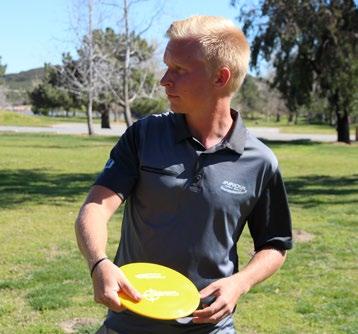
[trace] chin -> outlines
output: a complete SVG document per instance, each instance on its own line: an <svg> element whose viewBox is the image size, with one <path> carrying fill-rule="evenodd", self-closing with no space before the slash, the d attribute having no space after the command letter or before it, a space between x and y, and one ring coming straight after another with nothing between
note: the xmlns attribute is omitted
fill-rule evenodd
<svg viewBox="0 0 358 334"><path fill-rule="evenodd" d="M176 105L172 103L170 103L170 110L175 113L183 113L182 109L177 105Z"/></svg>

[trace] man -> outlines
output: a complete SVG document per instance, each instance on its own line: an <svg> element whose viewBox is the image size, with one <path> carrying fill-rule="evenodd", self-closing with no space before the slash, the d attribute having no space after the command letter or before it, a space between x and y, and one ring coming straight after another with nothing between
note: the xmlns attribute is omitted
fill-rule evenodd
<svg viewBox="0 0 358 334"><path fill-rule="evenodd" d="M238 113L230 107L232 96L240 86L246 74L249 60L249 47L243 34L231 21L218 17L195 16L185 20L173 22L166 34L170 38L163 57L167 70L161 81L173 112L148 117L137 122L126 131L111 152L109 161L97 179L80 211L76 224L76 232L79 246L88 263L92 275L95 300L109 307L107 319L98 333L166 333L235 333L231 315L240 297L279 269L285 260L286 250L292 247L290 218L285 191L275 157L271 151L246 130ZM153 262L171 267L191 279L200 291L203 307L194 312L191 322L185 324L179 321L160 321L138 316L122 308L118 296L120 289L136 301L142 298L117 267L130 262ZM106 258L107 222L123 201L125 205L120 245L113 263ZM255 254L247 266L239 271L236 244L247 221L254 242Z"/></svg>

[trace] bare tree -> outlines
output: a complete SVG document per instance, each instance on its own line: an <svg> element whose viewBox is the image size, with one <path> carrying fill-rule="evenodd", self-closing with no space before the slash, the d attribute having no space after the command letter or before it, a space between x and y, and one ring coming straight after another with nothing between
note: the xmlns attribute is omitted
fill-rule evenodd
<svg viewBox="0 0 358 334"><path fill-rule="evenodd" d="M87 115L88 135L94 135L93 122L93 101L96 97L98 90L100 90L101 83L97 81L94 75L94 58L95 56L93 40L93 0L87 0L87 35L83 38L80 52L82 53L78 61L74 61L68 53L63 56L63 66L60 70L64 80L64 87L81 98L85 97L87 101Z"/></svg>
<svg viewBox="0 0 358 334"><path fill-rule="evenodd" d="M111 6L121 11L120 20L123 26L118 35L112 28L98 29L98 24L94 25L93 20L95 13L98 17L98 7L94 13L94 0L86 0L87 10L87 30L77 50L78 57L74 59L68 54L63 55L63 65L61 69L64 88L77 95L87 106L87 115L88 131L89 135L94 134L92 116L94 107L100 111L102 116L102 127L110 127L109 116L110 110L118 110L115 105L119 106L123 110L127 127L133 123L130 106L138 97L153 97L158 87L153 72L148 65L154 53L155 47L140 36L151 27L154 19L160 11L156 11L149 23L138 34L129 28L129 11L132 5L146 0L133 0L129 2L125 0L108 3L102 0L97 0L96 4L102 8ZM79 29L75 30L78 34Z"/></svg>
<svg viewBox="0 0 358 334"><path fill-rule="evenodd" d="M115 75L119 74L122 79L122 88L119 94L113 87L117 86L110 84L111 80L107 80L108 86L116 98L116 102L123 108L125 119L127 126L132 125L131 105L138 97L152 97L157 90L158 86L157 84L153 82L150 88L146 87L147 77L150 71L148 66L145 66L147 61L151 59L154 52L154 47L143 45L143 40L141 40L141 36L151 27L154 21L161 13L163 5L159 4L153 15L151 16L149 21L141 31L136 34L133 33L129 26L129 13L132 6L147 0L134 0L130 1L126 0L121 0L116 2L104 2L104 4L118 8L120 12L120 22L122 22L124 27L122 36L124 37L123 43L124 49L124 62L120 73L113 71L110 72ZM134 66L140 69L139 74L138 83L134 90L130 89Z"/></svg>
<svg viewBox="0 0 358 334"><path fill-rule="evenodd" d="M2 83L1 79L5 74L7 65L3 65L1 61L2 57L0 55L0 107L3 108L7 106L6 89Z"/></svg>
<svg viewBox="0 0 358 334"><path fill-rule="evenodd" d="M96 102L98 103L103 95L106 85L102 78L108 68L107 63L108 56L103 54L103 53L94 42L93 34L94 32L94 25L93 21L94 13L94 0L86 0L87 12L86 26L87 26L85 37L81 37L81 41L77 51L78 55L78 59L74 60L70 54L63 54L63 65L60 69L63 80L63 87L75 94L81 99L86 102L87 108L87 116L88 134L90 135L94 134L93 121L93 107ZM77 26L75 29L77 34L81 30Z"/></svg>
<svg viewBox="0 0 358 334"><path fill-rule="evenodd" d="M0 108L6 108L8 105L6 94L6 88L2 85L0 85Z"/></svg>

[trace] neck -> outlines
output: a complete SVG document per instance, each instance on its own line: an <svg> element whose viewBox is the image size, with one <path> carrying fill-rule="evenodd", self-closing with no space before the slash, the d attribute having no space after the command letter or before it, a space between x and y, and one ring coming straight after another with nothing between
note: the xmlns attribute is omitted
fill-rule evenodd
<svg viewBox="0 0 358 334"><path fill-rule="evenodd" d="M201 142L203 146L207 149L217 144L227 135L231 128L233 123L233 120L231 116L230 105L230 100L224 100L222 101L218 101L216 105L212 109L208 110L204 110L200 112L191 114L186 114L186 120L189 128L193 136Z"/></svg>

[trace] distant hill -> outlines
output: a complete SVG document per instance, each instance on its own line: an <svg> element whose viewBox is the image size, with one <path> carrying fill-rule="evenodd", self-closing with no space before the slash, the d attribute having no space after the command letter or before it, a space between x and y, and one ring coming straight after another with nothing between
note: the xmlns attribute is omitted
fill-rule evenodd
<svg viewBox="0 0 358 334"><path fill-rule="evenodd" d="M6 74L3 78L4 82L8 89L13 90L30 90L35 86L43 79L44 75L44 69L43 67L41 68L37 68L12 74Z"/></svg>
<svg viewBox="0 0 358 334"><path fill-rule="evenodd" d="M33 90L34 87L41 82L44 76L44 68L37 68L26 71L22 71L18 73L7 74L2 78L2 82L3 82L6 88L6 94L7 100L10 104L15 105L23 105L29 104L28 92Z"/></svg>

